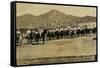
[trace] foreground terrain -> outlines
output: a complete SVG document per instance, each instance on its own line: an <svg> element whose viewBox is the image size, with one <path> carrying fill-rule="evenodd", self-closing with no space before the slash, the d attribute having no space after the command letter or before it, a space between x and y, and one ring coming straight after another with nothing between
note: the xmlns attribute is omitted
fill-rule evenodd
<svg viewBox="0 0 100 68"><path fill-rule="evenodd" d="M84 36L72 38L69 38L56 40L45 41L47 42L43 45L41 41L40 44L36 45L26 44L21 45L23 46L17 46L16 49L17 51L16 52L17 56L16 54L17 58L16 56L17 60L17 64L19 65L32 64L47 63L48 60L50 63L54 62L52 63L57 63L58 61L61 62L68 62L83 61L93 61L95 60L96 50L96 40L94 40L92 39L96 36L94 35L90 35L88 36ZM64 57L63 59L59 59L62 57ZM55 62L50 60L56 60ZM56 57L59 57L57 60ZM68 58L71 58L69 61ZM83 57L81 56L85 56L85 58ZM66 61L63 60L67 59L66 60ZM49 58L51 57L52 59ZM40 59L43 58L42 60ZM77 57L78 56L80 57ZM54 57L56 58L53 58ZM45 59L46 58L48 59Z"/></svg>

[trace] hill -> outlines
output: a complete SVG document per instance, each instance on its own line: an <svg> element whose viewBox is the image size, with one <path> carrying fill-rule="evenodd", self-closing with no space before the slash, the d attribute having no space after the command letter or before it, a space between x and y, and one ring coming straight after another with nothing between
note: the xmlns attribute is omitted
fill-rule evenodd
<svg viewBox="0 0 100 68"><path fill-rule="evenodd" d="M81 23L85 23L96 22L96 17L89 16L79 17L71 15L67 15L64 13L54 9L46 13L42 14L38 16L35 16L31 14L26 14L21 16L17 16L16 22L17 26L17 28L31 28L46 27L46 28L49 27L47 28L60 27L65 27L69 25L72 26L76 26Z"/></svg>

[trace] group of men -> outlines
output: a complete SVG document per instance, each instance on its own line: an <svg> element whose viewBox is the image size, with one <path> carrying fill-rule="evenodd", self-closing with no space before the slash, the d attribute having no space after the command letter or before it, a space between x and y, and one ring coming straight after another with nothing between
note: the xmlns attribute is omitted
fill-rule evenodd
<svg viewBox="0 0 100 68"><path fill-rule="evenodd" d="M32 44L37 44L40 42L38 41L43 41L43 44L45 44L45 41L48 40L52 40L64 38L71 38L81 36L87 36L89 34L94 33L92 34L96 33L96 27L91 28L85 27L69 27L65 28L51 28L47 29L43 28L31 29L26 31L24 35L20 30L17 30L16 35L16 43L19 43L16 45L21 45L22 44L22 40L25 39L27 39L27 43Z"/></svg>

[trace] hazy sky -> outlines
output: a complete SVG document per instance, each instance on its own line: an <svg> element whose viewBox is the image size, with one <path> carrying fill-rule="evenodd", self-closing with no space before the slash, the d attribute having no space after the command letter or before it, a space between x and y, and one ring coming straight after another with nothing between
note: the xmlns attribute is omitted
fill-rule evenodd
<svg viewBox="0 0 100 68"><path fill-rule="evenodd" d="M37 16L44 13L48 12L53 9L59 10L60 11L68 15L82 16L90 15L91 16L96 16L96 8L94 7L83 7L71 6L67 6L55 5L51 5L39 4L35 4L21 3L17 3L17 7L16 12L17 16L20 16L26 14L32 14L36 16Z"/></svg>

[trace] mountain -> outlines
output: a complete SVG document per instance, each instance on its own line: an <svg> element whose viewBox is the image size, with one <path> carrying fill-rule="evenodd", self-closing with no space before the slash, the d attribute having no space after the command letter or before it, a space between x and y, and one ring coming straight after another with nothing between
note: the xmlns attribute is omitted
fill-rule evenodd
<svg viewBox="0 0 100 68"><path fill-rule="evenodd" d="M38 16L35 16L31 14L26 14L21 16L17 16L16 22L17 26L17 28L34 28L32 27L36 28L41 27L47 27L45 28L49 27L47 28L61 27L65 27L69 25L71 26L74 25L74 26L78 24L79 23L86 23L95 22L96 21L96 17L89 16L79 17L71 15L67 15L64 13L54 9L46 13L42 14Z"/></svg>
<svg viewBox="0 0 100 68"><path fill-rule="evenodd" d="M96 17L89 16L85 16L80 19L81 24L83 22L84 23L86 23L89 22L87 23L92 22L96 22Z"/></svg>

